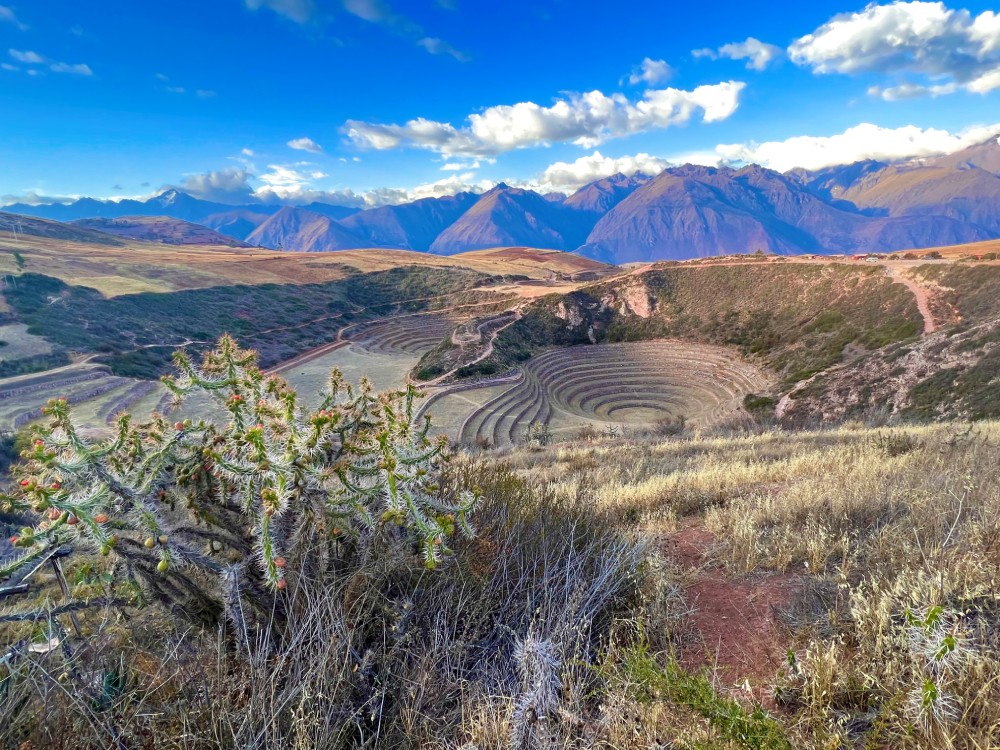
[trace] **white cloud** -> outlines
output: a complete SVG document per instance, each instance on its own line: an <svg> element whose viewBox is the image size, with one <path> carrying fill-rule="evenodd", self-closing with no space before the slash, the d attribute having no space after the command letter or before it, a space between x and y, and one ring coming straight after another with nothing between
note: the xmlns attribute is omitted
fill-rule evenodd
<svg viewBox="0 0 1000 750"><path fill-rule="evenodd" d="M467 62L471 59L467 54L457 49L447 42L441 39L434 37L425 37L417 40L416 44L432 54L439 55L448 55L461 62Z"/></svg>
<svg viewBox="0 0 1000 750"><path fill-rule="evenodd" d="M323 149L321 146L310 138L305 137L289 140L286 145L292 149L306 151L312 153L322 153Z"/></svg>
<svg viewBox="0 0 1000 750"><path fill-rule="evenodd" d="M305 23L311 20L316 12L316 6L314 0L244 0L246 7L251 10L258 10L262 8L267 8L298 23Z"/></svg>
<svg viewBox="0 0 1000 750"><path fill-rule="evenodd" d="M241 203L252 199L253 190L248 182L252 176L246 169L234 168L228 168L209 172L185 176L180 185L180 189L196 197L211 201Z"/></svg>
<svg viewBox="0 0 1000 750"><path fill-rule="evenodd" d="M780 141L744 144L723 144L716 147L717 161L755 163L780 171L786 171L795 168L815 169L865 160L895 161L953 153L986 140L993 135L1000 134L1000 124L970 128L957 133L931 128L924 129L914 126L891 129L863 123L831 136L799 136Z"/></svg>
<svg viewBox="0 0 1000 750"><path fill-rule="evenodd" d="M481 193L493 187L493 183L489 181L474 182L475 173L470 172L460 175L452 175L447 178L430 183L419 185L408 191L409 200L434 197L444 197L463 192Z"/></svg>
<svg viewBox="0 0 1000 750"><path fill-rule="evenodd" d="M573 191L592 181L620 172L629 175L639 173L654 175L673 165L690 163L711 166L757 164L782 172L797 168L814 170L836 165L848 164L868 159L891 162L950 154L980 143L1000 134L1000 124L972 127L956 133L938 129L910 126L892 129L863 123L831 136L797 136L781 141L738 144L720 144L713 150L693 152L662 158L643 153L616 158L603 156L599 151L571 162L557 162L546 168L537 181L524 186L544 191Z"/></svg>
<svg viewBox="0 0 1000 750"><path fill-rule="evenodd" d="M307 186L277 190L264 186L257 190L253 197L265 203L285 203L295 205L306 205L313 202L319 202L365 209L389 205L396 205L423 198L450 196L462 192L482 193L491 188L494 183L487 181L471 182L473 174L459 175L435 182L418 185L412 188L392 187L382 187L360 192L349 189L318 190Z"/></svg>
<svg viewBox="0 0 1000 750"><path fill-rule="evenodd" d="M59 204L67 204L79 199L83 196L78 195L58 196L46 195L35 190L31 190L21 195L8 194L0 195L0 207L7 206L16 203L21 203L32 206Z"/></svg>
<svg viewBox="0 0 1000 750"><path fill-rule="evenodd" d="M458 128L448 123L419 118L400 125L387 125L349 120L344 128L349 138L359 146L382 150L409 146L427 149L447 155L464 156L494 155L516 149L569 141L584 147L592 147L610 138L688 123L700 112L702 122L708 123L726 119L737 110L744 82L731 81L702 86L689 91L671 88L646 91L640 100L632 101L620 93L608 95L596 90L556 101L551 107L545 107L532 102L495 106L469 116L467 127Z"/></svg>
<svg viewBox="0 0 1000 750"><path fill-rule="evenodd" d="M693 50L692 54L696 57L705 57L713 60L721 58L736 60L747 60L745 68L762 72L770 63L780 58L783 54L783 50L777 46L763 42L753 37L748 37L745 41L726 44L716 50L708 49Z"/></svg>
<svg viewBox="0 0 1000 750"><path fill-rule="evenodd" d="M313 180L325 179L328 175L318 170L310 170L306 171L296 168L303 165L284 165L272 164L268 166L269 172L259 175L258 179L263 183L265 188L274 193L280 195L284 193L294 193L310 186Z"/></svg>
<svg viewBox="0 0 1000 750"><path fill-rule="evenodd" d="M41 64L45 63L45 58L33 51L24 51L13 49L9 49L8 52L11 58L26 64Z"/></svg>
<svg viewBox="0 0 1000 750"><path fill-rule="evenodd" d="M395 35L412 40L421 48L434 55L446 55L462 62L469 62L469 56L446 41L436 37L428 36L422 26L409 18L397 12L384 0L340 0L345 11L368 22L381 25Z"/></svg>
<svg viewBox="0 0 1000 750"><path fill-rule="evenodd" d="M650 175L656 175L671 165L667 160L644 153L616 158L603 156L598 150L592 154L579 158L572 162L555 162L545 169L540 178L538 187L543 190L554 191L574 191L586 184L619 173L630 176L639 173Z"/></svg>
<svg viewBox="0 0 1000 750"><path fill-rule="evenodd" d="M671 78L675 74L675 70L663 60L656 60L646 57L639 66L636 67L629 76L628 80L631 85L637 85L641 83L645 83L649 85L657 85L663 83Z"/></svg>
<svg viewBox="0 0 1000 750"><path fill-rule="evenodd" d="M94 71L86 64L71 64L56 62L50 66L50 70L57 73L61 73L86 76L92 76Z"/></svg>
<svg viewBox="0 0 1000 750"><path fill-rule="evenodd" d="M12 7L0 5L0 22L4 22L13 24L17 28L22 31L26 31L28 27L18 19Z"/></svg>
<svg viewBox="0 0 1000 750"><path fill-rule="evenodd" d="M940 95L962 90L982 95L1000 87L1000 15L991 10L974 17L967 9L950 9L942 2L897 2L885 5L870 4L860 12L837 15L815 31L795 41L789 48L789 55L796 64L809 67L818 74L836 73L847 74L877 73L905 78L897 84L886 88L873 87L870 92L890 100L922 95ZM918 80L904 80L907 76Z"/></svg>
<svg viewBox="0 0 1000 750"><path fill-rule="evenodd" d="M87 64L70 64L48 59L34 51L26 50L9 49L8 53L11 58L26 65L49 65L49 69L54 73L88 76L94 75L92 70ZM32 75L38 75L38 69L28 69L27 74ZM11 66L6 69L17 69Z"/></svg>
<svg viewBox="0 0 1000 750"><path fill-rule="evenodd" d="M478 159L468 163L458 162L447 162L440 167L441 171L449 171L453 172L479 169L481 165L481 161ZM495 163L495 159L482 159L490 163Z"/></svg>

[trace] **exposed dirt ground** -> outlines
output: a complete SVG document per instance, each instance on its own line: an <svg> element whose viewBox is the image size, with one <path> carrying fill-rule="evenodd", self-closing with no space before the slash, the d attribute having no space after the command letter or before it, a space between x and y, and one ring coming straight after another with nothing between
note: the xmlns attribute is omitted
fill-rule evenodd
<svg viewBox="0 0 1000 750"><path fill-rule="evenodd" d="M680 661L688 669L707 668L723 684L749 690L753 697L765 703L771 699L764 686L769 684L785 663L784 637L775 612L788 605L801 582L797 576L769 573L758 573L742 579L733 579L711 559L711 550L716 541L712 534L699 525L690 525L664 540L664 554L679 566L692 582L685 589L686 603L694 609L691 619L695 637L681 650Z"/></svg>

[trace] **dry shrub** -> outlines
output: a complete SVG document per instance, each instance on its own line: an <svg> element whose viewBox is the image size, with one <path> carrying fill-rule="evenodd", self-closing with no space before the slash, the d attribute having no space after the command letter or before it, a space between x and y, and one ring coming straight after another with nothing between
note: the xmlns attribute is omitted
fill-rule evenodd
<svg viewBox="0 0 1000 750"><path fill-rule="evenodd" d="M477 516L478 537L456 542L454 554L441 570L429 571L406 551L355 552L345 546L331 566L289 571L287 594L293 603L277 633L263 629L243 643L220 630L185 627L164 620L154 608L125 619L113 610L96 623L76 672L60 682L66 663L58 653L17 662L10 673L10 687L0 698L0 711L13 718L3 729L4 740L54 748L101 747L212 748L436 747L444 740L460 744L467 739L482 747L505 747L514 700L521 692L515 647L530 637L553 644L560 666L560 705L567 735L581 731L579 717L597 709L589 697L599 682L585 665L595 660L618 618L629 618L642 604L642 547L589 508L538 493L502 466L463 463L442 476L442 491L477 485L485 499ZM97 705L88 686L113 663L126 685L107 707ZM476 716L484 702L506 714L493 717L492 725L508 724L501 732Z"/></svg>

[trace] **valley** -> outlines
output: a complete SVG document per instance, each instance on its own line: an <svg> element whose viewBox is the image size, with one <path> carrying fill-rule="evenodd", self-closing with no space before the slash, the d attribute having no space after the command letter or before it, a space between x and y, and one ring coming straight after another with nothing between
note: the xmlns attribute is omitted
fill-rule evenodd
<svg viewBox="0 0 1000 750"><path fill-rule="evenodd" d="M677 3L288 0L0 2L0 750L1000 750L1000 8L941 0Z"/></svg>
<svg viewBox="0 0 1000 750"><path fill-rule="evenodd" d="M32 420L49 398L64 394L96 428L110 424L118 411L164 409L167 392L153 380L178 344L197 350L227 330L261 350L262 364L306 393L318 393L333 367L355 384L366 374L380 390L416 383L427 396L421 408L452 441L463 446L517 446L529 439L529 429L543 431L545 440L567 440L578 434L682 432L775 419L800 424L872 408L877 399L862 386L845 396L844 378L857 379L897 348L964 320L939 277L956 273L991 278L996 264L983 245L925 250L880 257L874 264L846 257L749 255L636 265L619 270L569 253L516 247L475 251L446 257L396 250L355 250L317 254L277 253L260 257L246 248L158 244L124 237L99 243L83 229L42 222L5 241L18 247L26 269L20 276L8 275L4 299L9 309L0 363L12 376L0 381L6 408L0 411L0 428L17 429ZM147 285L158 268L160 289L135 291L124 279ZM904 378L917 393L937 370ZM818 407L838 391L839 408ZM977 321L989 314L981 301L973 314ZM259 266L272 272L255 278Z"/></svg>

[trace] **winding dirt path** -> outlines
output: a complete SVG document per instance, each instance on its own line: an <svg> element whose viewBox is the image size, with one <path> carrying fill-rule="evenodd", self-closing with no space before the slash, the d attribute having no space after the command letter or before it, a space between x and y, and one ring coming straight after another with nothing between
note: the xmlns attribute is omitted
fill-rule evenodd
<svg viewBox="0 0 1000 750"><path fill-rule="evenodd" d="M437 385L446 379L454 375L460 368L477 364L492 355L494 351L494 342L502 331L519 321L523 314L520 306L513 309L514 314L511 320L493 331L487 344L483 352L478 356L472 360L460 364L448 372L430 381L424 381L418 384L419 387L425 388ZM408 382L413 382L408 375Z"/></svg>
<svg viewBox="0 0 1000 750"><path fill-rule="evenodd" d="M910 277L902 273L899 268L887 265L885 266L887 276L895 282L906 286L914 296L920 313L924 321L924 336L934 333L939 327L933 315L930 305L930 295L927 289L923 287Z"/></svg>

